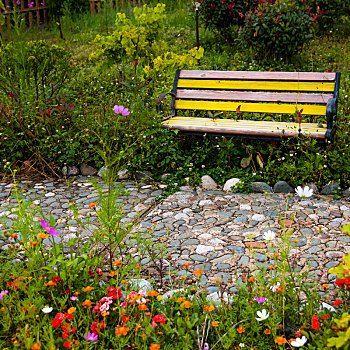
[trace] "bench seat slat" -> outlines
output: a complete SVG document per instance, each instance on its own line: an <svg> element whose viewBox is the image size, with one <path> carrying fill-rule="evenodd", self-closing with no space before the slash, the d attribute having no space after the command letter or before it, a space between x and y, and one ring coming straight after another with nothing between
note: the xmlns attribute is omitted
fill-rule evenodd
<svg viewBox="0 0 350 350"><path fill-rule="evenodd" d="M303 124L301 124L301 131L299 132L299 127L292 126L290 128L286 122L285 127L274 127L268 126L264 127L260 125L254 125L252 124L248 125L239 121L234 124L230 124L226 125L222 123L210 122L205 121L203 124L197 123L178 123L170 119L162 123L162 128L167 128L180 130L186 132L214 133L233 134L245 134L265 136L278 136L287 137L299 135L299 133L310 136L314 138L323 139L325 138L325 134L327 129L321 128L309 129L311 128L303 128Z"/></svg>
<svg viewBox="0 0 350 350"><path fill-rule="evenodd" d="M175 100L175 109L198 110L202 110L213 111L215 110L236 112L236 110L240 105L240 112L273 113L294 114L296 110L300 111L303 108L302 114L313 115L320 115L318 116L326 115L326 106L314 105L279 104L257 103L222 102L205 101L187 100Z"/></svg>
<svg viewBox="0 0 350 350"><path fill-rule="evenodd" d="M227 79L250 80L277 80L300 81L335 81L335 73L306 72L267 72L245 71L213 71L191 70L181 70L180 74L180 78L184 78L201 79L205 78L208 79Z"/></svg>
<svg viewBox="0 0 350 350"><path fill-rule="evenodd" d="M282 93L264 92L226 91L204 90L188 90L178 89L176 93L176 98L181 99L190 99L213 100L247 101L264 102L305 103L326 104L333 95L331 94L323 94L301 93Z"/></svg>
<svg viewBox="0 0 350 350"><path fill-rule="evenodd" d="M185 117L175 116L177 117L172 117L163 122L175 123L179 124L190 123L209 124L211 123L227 125L242 125L246 124L248 127L252 125L253 127L258 125L271 127L275 126L279 128L287 126L290 127L299 127L299 123L293 122L287 122L267 121L263 120L259 121L253 120L245 120L223 119L200 118L196 117ZM302 127L305 128L317 129L322 128L326 129L326 124L318 123L301 123Z"/></svg>
<svg viewBox="0 0 350 350"><path fill-rule="evenodd" d="M180 88L207 89L215 89L238 90L250 90L273 91L312 91L320 93L327 92L334 92L334 83L324 82L303 82L257 81L211 80L206 80L202 79L198 80L190 79L179 79L177 87Z"/></svg>

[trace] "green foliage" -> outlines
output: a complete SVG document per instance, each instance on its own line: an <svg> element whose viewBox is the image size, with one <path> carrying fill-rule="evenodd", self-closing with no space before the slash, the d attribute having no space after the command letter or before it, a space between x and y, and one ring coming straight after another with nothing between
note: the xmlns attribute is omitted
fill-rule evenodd
<svg viewBox="0 0 350 350"><path fill-rule="evenodd" d="M59 95L67 82L72 78L73 70L73 66L70 61L71 55L67 50L57 45L51 45L41 39L40 41L18 42L11 42L4 47L0 52L0 89L6 94L12 94L15 100L21 102L40 104L40 99L55 98Z"/></svg>
<svg viewBox="0 0 350 350"><path fill-rule="evenodd" d="M159 40L162 34L165 6L164 4L159 4L153 8L144 4L143 8L134 8L132 19L127 18L125 13L117 13L117 29L109 36L105 36L97 35L94 43L99 47L91 56L92 59L97 59L105 55L116 62L120 62L122 58L126 55L132 60L138 61L142 64L149 64L153 59L159 55L166 46L165 42Z"/></svg>
<svg viewBox="0 0 350 350"><path fill-rule="evenodd" d="M260 57L283 57L287 59L302 49L303 45L309 41L313 37L312 28L312 19L307 12L305 7L293 3L291 4L263 2L253 11L249 11L246 15L243 26L238 30L238 42L245 47L253 47Z"/></svg>
<svg viewBox="0 0 350 350"><path fill-rule="evenodd" d="M5 22L5 17L3 13L1 11L0 16L0 29L1 27ZM5 7L2 1L3 0L0 0L0 10L4 11L5 9ZM1 35L1 32L0 34ZM1 36L0 37L1 39Z"/></svg>
<svg viewBox="0 0 350 350"><path fill-rule="evenodd" d="M234 25L238 25L239 26L243 25L246 12L253 9L257 6L258 2L257 0L248 1L232 0L199 0L200 5L199 10L201 17L204 21L204 25L208 28L213 28L226 35L229 35L229 28Z"/></svg>

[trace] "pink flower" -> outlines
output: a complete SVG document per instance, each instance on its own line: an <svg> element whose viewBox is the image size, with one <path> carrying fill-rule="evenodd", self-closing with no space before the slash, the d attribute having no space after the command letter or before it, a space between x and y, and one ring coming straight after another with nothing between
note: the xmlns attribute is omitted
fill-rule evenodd
<svg viewBox="0 0 350 350"><path fill-rule="evenodd" d="M28 7L33 8L34 2L33 0L32 2L28 3Z"/></svg>
<svg viewBox="0 0 350 350"><path fill-rule="evenodd" d="M122 116L128 116L130 113L131 112L127 109L129 108L124 108L124 106L120 105L122 106L115 105L114 108L114 112L117 114L122 114Z"/></svg>
<svg viewBox="0 0 350 350"><path fill-rule="evenodd" d="M147 292L144 290L140 289L138 293L140 295L144 297L147 297Z"/></svg>

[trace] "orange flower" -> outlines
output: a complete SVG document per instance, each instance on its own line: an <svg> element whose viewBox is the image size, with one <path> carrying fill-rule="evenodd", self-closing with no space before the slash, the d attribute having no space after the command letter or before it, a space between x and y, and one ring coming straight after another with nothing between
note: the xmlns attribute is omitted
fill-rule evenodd
<svg viewBox="0 0 350 350"><path fill-rule="evenodd" d="M135 269L140 269L141 265L137 265L136 264Z"/></svg>
<svg viewBox="0 0 350 350"><path fill-rule="evenodd" d="M292 338L289 340L289 343L293 343L291 342L296 341L296 339Z"/></svg>
<svg viewBox="0 0 350 350"><path fill-rule="evenodd" d="M183 266L185 266L186 269L190 266L192 265L189 263L184 263Z"/></svg>
<svg viewBox="0 0 350 350"><path fill-rule="evenodd" d="M29 242L30 245L34 246L40 243L38 242L40 241L32 241L34 242Z"/></svg>
<svg viewBox="0 0 350 350"><path fill-rule="evenodd" d="M110 275L108 276L113 277L119 273L117 271L113 271L108 274Z"/></svg>
<svg viewBox="0 0 350 350"><path fill-rule="evenodd" d="M141 327L141 325L137 324L135 328L135 332L136 334Z"/></svg>
<svg viewBox="0 0 350 350"><path fill-rule="evenodd" d="M127 335L127 333L129 329L130 328L126 327L120 326L122 327L118 327L116 331L116 336L125 335Z"/></svg>
<svg viewBox="0 0 350 350"><path fill-rule="evenodd" d="M31 348L33 350L40 350L41 346L39 343L35 343Z"/></svg>
<svg viewBox="0 0 350 350"><path fill-rule="evenodd" d="M73 314L76 310L76 308L74 307L70 307L72 308L69 308L67 312L69 313L67 314Z"/></svg>
<svg viewBox="0 0 350 350"><path fill-rule="evenodd" d="M95 288L93 287L87 286L89 287L84 288L83 291L85 292L89 292L93 290Z"/></svg>
<svg viewBox="0 0 350 350"><path fill-rule="evenodd" d="M56 286L56 282L50 281L49 282L44 285L46 286Z"/></svg>
<svg viewBox="0 0 350 350"><path fill-rule="evenodd" d="M325 289L329 288L329 285L328 284L324 284L320 287Z"/></svg>
<svg viewBox="0 0 350 350"><path fill-rule="evenodd" d="M142 304L138 305L139 310L142 311L147 311L148 309L146 305Z"/></svg>
<svg viewBox="0 0 350 350"><path fill-rule="evenodd" d="M160 346L157 344L151 344L150 349L151 350L156 350L160 349Z"/></svg>
<svg viewBox="0 0 350 350"><path fill-rule="evenodd" d="M126 281L125 279L121 281L121 283L126 284L127 283L127 279Z"/></svg>
<svg viewBox="0 0 350 350"><path fill-rule="evenodd" d="M271 332L269 329L265 329L264 332L264 334L268 335L272 333Z"/></svg>
<svg viewBox="0 0 350 350"><path fill-rule="evenodd" d="M161 332L158 332L159 335L163 335L165 333Z"/></svg>
<svg viewBox="0 0 350 350"><path fill-rule="evenodd" d="M160 294L156 291L150 291L146 294L151 297L155 297L159 295Z"/></svg>
<svg viewBox="0 0 350 350"><path fill-rule="evenodd" d="M213 305L205 305L204 307L204 311L205 310L209 312L213 311L215 308Z"/></svg>
<svg viewBox="0 0 350 350"><path fill-rule="evenodd" d="M238 333L244 333L245 331L245 327L240 327L236 329Z"/></svg>
<svg viewBox="0 0 350 350"><path fill-rule="evenodd" d="M213 327L218 327L218 326L220 322L218 321L213 321L212 324Z"/></svg>
<svg viewBox="0 0 350 350"><path fill-rule="evenodd" d="M254 282L255 280L255 278L253 277L249 277L248 280L248 282Z"/></svg>
<svg viewBox="0 0 350 350"><path fill-rule="evenodd" d="M185 280L187 277L185 276L181 276L181 279Z"/></svg>
<svg viewBox="0 0 350 350"><path fill-rule="evenodd" d="M80 293L79 291L75 292L74 291L74 295L78 296Z"/></svg>
<svg viewBox="0 0 350 350"><path fill-rule="evenodd" d="M88 307L91 308L92 304L91 300L87 300L89 299L85 300L82 304L84 307Z"/></svg>
<svg viewBox="0 0 350 350"><path fill-rule="evenodd" d="M10 239L14 239L14 240L18 239L18 234L12 234L10 237Z"/></svg>
<svg viewBox="0 0 350 350"><path fill-rule="evenodd" d="M192 273L198 276L199 279L201 275L202 275L204 271L203 269L197 269Z"/></svg>
<svg viewBox="0 0 350 350"><path fill-rule="evenodd" d="M276 344L281 345L285 344L286 342L287 344L287 340L283 337L276 337L278 338L274 338L276 339L274 340Z"/></svg>
<svg viewBox="0 0 350 350"><path fill-rule="evenodd" d="M279 287L277 288L276 289L277 292L282 292L283 291L283 287Z"/></svg>
<svg viewBox="0 0 350 350"><path fill-rule="evenodd" d="M220 277L214 277L213 281L216 282L218 282L220 279Z"/></svg>
<svg viewBox="0 0 350 350"><path fill-rule="evenodd" d="M37 238L40 239L45 239L49 237L49 235L41 233L37 235Z"/></svg>
<svg viewBox="0 0 350 350"><path fill-rule="evenodd" d="M181 303L185 301L187 299L185 297L181 297L176 301L179 303Z"/></svg>
<svg viewBox="0 0 350 350"><path fill-rule="evenodd" d="M94 208L96 207L97 203L98 202L94 202L90 204L89 205L89 209Z"/></svg>
<svg viewBox="0 0 350 350"><path fill-rule="evenodd" d="M187 309L191 307L193 304L194 303L187 301L183 301L185 302L181 303L180 307L184 308L188 308Z"/></svg>
<svg viewBox="0 0 350 350"><path fill-rule="evenodd" d="M124 262L117 259L117 260L113 262L113 265L117 265L119 267L123 266L121 265L125 263Z"/></svg>
<svg viewBox="0 0 350 350"><path fill-rule="evenodd" d="M293 239L292 241L293 243L297 243L300 239Z"/></svg>

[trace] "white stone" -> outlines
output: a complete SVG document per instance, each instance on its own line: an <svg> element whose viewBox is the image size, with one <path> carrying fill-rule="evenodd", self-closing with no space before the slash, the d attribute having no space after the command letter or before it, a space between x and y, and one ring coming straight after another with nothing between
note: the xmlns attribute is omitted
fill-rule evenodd
<svg viewBox="0 0 350 350"><path fill-rule="evenodd" d="M209 243L216 244L221 244L225 243L224 241L218 238L214 238L214 239L209 240Z"/></svg>
<svg viewBox="0 0 350 350"><path fill-rule="evenodd" d="M349 208L345 205L343 205L339 208L341 209L339 210L346 211L349 209L350 209L350 208Z"/></svg>
<svg viewBox="0 0 350 350"><path fill-rule="evenodd" d="M214 249L214 247L210 246L202 245L198 245L196 249L196 253L198 254L202 254L207 252L215 250Z"/></svg>
<svg viewBox="0 0 350 350"><path fill-rule="evenodd" d="M261 221L265 220L265 216L261 214L254 214L251 219L257 221Z"/></svg>
<svg viewBox="0 0 350 350"><path fill-rule="evenodd" d="M45 194L45 197L51 197L55 196L55 193L51 192L49 192Z"/></svg>
<svg viewBox="0 0 350 350"><path fill-rule="evenodd" d="M239 208L241 209L239 210L251 210L251 206L247 204L241 204Z"/></svg>
<svg viewBox="0 0 350 350"><path fill-rule="evenodd" d="M202 235L198 236L198 238L203 239L211 239L212 237L212 235L207 233L203 233L205 234L200 234Z"/></svg>
<svg viewBox="0 0 350 350"><path fill-rule="evenodd" d="M231 191L231 190L235 189L238 183L241 183L241 180L238 178L234 178L227 180L224 186L223 190L227 192Z"/></svg>
<svg viewBox="0 0 350 350"><path fill-rule="evenodd" d="M130 279L128 282L128 283L133 290L138 292L141 288L142 289L146 291L151 291L153 290L151 285L150 282L144 279Z"/></svg>
<svg viewBox="0 0 350 350"><path fill-rule="evenodd" d="M234 298L233 296L229 296L225 291L222 295L217 292L215 292L208 295L207 295L206 299L210 302L216 305L220 305L223 300L226 304L233 304L234 302Z"/></svg>
<svg viewBox="0 0 350 350"><path fill-rule="evenodd" d="M183 213L191 213L192 211L193 210L189 208L185 208L183 211Z"/></svg>
<svg viewBox="0 0 350 350"><path fill-rule="evenodd" d="M78 230L77 227L70 226L68 229L69 232L76 232Z"/></svg>
<svg viewBox="0 0 350 350"><path fill-rule="evenodd" d="M158 186L160 189L164 189L167 188L167 185L163 184L159 184Z"/></svg>
<svg viewBox="0 0 350 350"><path fill-rule="evenodd" d="M5 211L0 213L0 217L9 215L10 213L10 211Z"/></svg>
<svg viewBox="0 0 350 350"><path fill-rule="evenodd" d="M183 288L182 289L178 289L172 290L169 291L164 294L163 293L163 298L165 299L169 299L174 295L176 294L185 295L187 294L187 289Z"/></svg>
<svg viewBox="0 0 350 350"><path fill-rule="evenodd" d="M175 214L173 212L166 212L161 215L165 218L167 218L171 217Z"/></svg>
<svg viewBox="0 0 350 350"><path fill-rule="evenodd" d="M147 189L152 187L152 185L144 185L146 186L142 186L141 189Z"/></svg>
<svg viewBox="0 0 350 350"><path fill-rule="evenodd" d="M299 204L302 206L308 206L314 204L312 202L308 200L303 200L305 201L301 201Z"/></svg>
<svg viewBox="0 0 350 350"><path fill-rule="evenodd" d="M199 202L199 206L201 206L210 205L214 203L210 200L202 200Z"/></svg>
<svg viewBox="0 0 350 350"><path fill-rule="evenodd" d="M204 175L201 179L202 181L201 185L204 190L215 190L217 189L217 185L213 179L209 176L208 175Z"/></svg>
<svg viewBox="0 0 350 350"><path fill-rule="evenodd" d="M189 216L187 214L183 213L179 213L177 214L173 217L177 220L185 220L189 218Z"/></svg>
<svg viewBox="0 0 350 350"><path fill-rule="evenodd" d="M310 219L317 221L319 219L318 215L314 214L310 214L308 215Z"/></svg>
<svg viewBox="0 0 350 350"><path fill-rule="evenodd" d="M134 211L139 212L145 210L147 208L144 204L140 203L134 207Z"/></svg>

